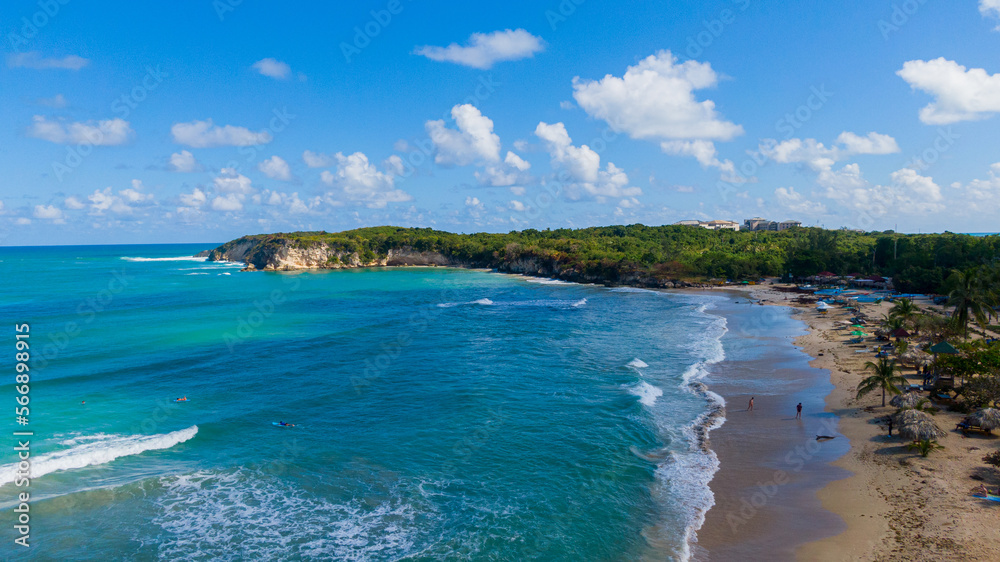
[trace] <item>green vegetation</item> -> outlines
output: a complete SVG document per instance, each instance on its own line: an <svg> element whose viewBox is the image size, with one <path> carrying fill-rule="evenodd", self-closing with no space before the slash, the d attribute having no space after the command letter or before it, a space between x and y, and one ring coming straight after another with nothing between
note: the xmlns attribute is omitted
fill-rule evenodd
<svg viewBox="0 0 1000 562"><path fill-rule="evenodd" d="M919 452L922 457L927 457L932 450L944 449L944 447L938 444L936 440L923 439L914 443L908 444L906 448Z"/></svg>
<svg viewBox="0 0 1000 562"><path fill-rule="evenodd" d="M543 270L564 279L601 279L612 283L641 278L652 284L659 280L755 279L767 276L807 277L825 270L844 275L857 273L893 277L898 290L906 292L943 292L945 280L950 271L994 264L1000 257L1000 236L977 237L950 233L914 235L872 232L832 231L815 228L795 228L779 232L714 231L684 226L659 226L630 225L579 229L533 230L505 233L456 234L428 229L389 227L372 227L338 233L310 232L248 236L223 245L220 250L248 242L256 245L252 255L287 244L301 247L324 245L365 259L385 256L390 249L403 248L439 252L462 264L506 270L515 262L532 260L544 265Z"/></svg>
<svg viewBox="0 0 1000 562"><path fill-rule="evenodd" d="M897 372L895 360L888 360L885 358L880 358L877 364L870 361L866 363L865 368L873 373L872 375L864 379L858 384L856 397L859 399L868 394L876 390L882 390L882 406L885 406L886 393L895 394L900 394L899 386L907 384L907 380Z"/></svg>
<svg viewBox="0 0 1000 562"><path fill-rule="evenodd" d="M956 327L962 330L964 334L968 336L968 325L971 319L981 327L987 326L990 319L997 315L994 307L1000 305L1000 269L993 267L971 267L964 270L955 269L946 281L949 296L948 305L954 307L953 320Z"/></svg>

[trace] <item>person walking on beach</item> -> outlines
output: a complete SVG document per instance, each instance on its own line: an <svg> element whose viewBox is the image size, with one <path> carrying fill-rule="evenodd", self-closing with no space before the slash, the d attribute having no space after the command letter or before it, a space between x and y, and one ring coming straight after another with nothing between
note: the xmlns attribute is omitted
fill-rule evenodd
<svg viewBox="0 0 1000 562"><path fill-rule="evenodd" d="M750 397L752 398L749 401L748 407L747 411L753 411L754 409L754 397Z"/></svg>
<svg viewBox="0 0 1000 562"><path fill-rule="evenodd" d="M797 411L796 415L796 419L801 419L802 411L802 403L798 403L796 407L796 411Z"/></svg>

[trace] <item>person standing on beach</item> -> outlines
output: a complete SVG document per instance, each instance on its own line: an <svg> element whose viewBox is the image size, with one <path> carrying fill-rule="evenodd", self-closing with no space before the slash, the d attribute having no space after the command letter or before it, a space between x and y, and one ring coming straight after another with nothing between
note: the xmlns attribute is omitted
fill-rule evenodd
<svg viewBox="0 0 1000 562"><path fill-rule="evenodd" d="M802 411L802 403L798 403L796 407L796 411L797 411L796 415L796 419L801 419Z"/></svg>
<svg viewBox="0 0 1000 562"><path fill-rule="evenodd" d="M888 435L892 437L893 421L893 420L891 416L890 416L888 420Z"/></svg>
<svg viewBox="0 0 1000 562"><path fill-rule="evenodd" d="M752 398L749 401L748 407L748 411L753 411L754 407L754 397L750 397Z"/></svg>

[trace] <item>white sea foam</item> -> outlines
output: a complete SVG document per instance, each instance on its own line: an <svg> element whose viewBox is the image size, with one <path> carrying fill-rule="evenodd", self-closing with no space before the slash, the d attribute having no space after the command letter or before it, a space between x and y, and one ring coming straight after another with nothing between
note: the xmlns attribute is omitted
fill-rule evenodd
<svg viewBox="0 0 1000 562"><path fill-rule="evenodd" d="M523 277L525 281L532 283L547 285L571 285L575 283L573 283L557 279L525 276Z"/></svg>
<svg viewBox="0 0 1000 562"><path fill-rule="evenodd" d="M715 504L715 497L709 485L719 467L718 456L707 445L708 434L725 423L725 401L720 395L709 390L701 381L708 373L708 366L723 361L725 356L722 338L728 330L726 317L715 316L709 329L704 331L705 337L694 343L702 353L702 360L690 366L683 375L684 389L703 398L707 402L709 410L698 417L692 425L683 428L682 432L689 446L689 451L675 452L671 461L659 467L657 473L661 483L665 484L674 498L680 498L680 503L686 511L687 525L684 531L684 541L679 558L686 561L691 558L693 545L697 542L697 532L704 523L706 514ZM714 304L710 301L698 303L697 312L711 317L707 312Z"/></svg>
<svg viewBox="0 0 1000 562"><path fill-rule="evenodd" d="M72 433L70 438L59 441L58 444L66 446L73 446L83 442L99 440L105 440L116 437L115 435L103 433L99 433L91 435L83 435L79 433Z"/></svg>
<svg viewBox="0 0 1000 562"><path fill-rule="evenodd" d="M30 476L35 479L53 472L76 469L108 463L122 457L136 455L152 450L167 449L192 438L199 432L196 425L185 429L159 435L102 435L91 438L77 437L64 443L74 442L72 448L47 453L32 457ZM0 486L15 481L17 464L0 465Z"/></svg>
<svg viewBox="0 0 1000 562"><path fill-rule="evenodd" d="M495 304L493 301L487 298L484 298L473 301L471 304L477 304L486 306L490 306Z"/></svg>
<svg viewBox="0 0 1000 562"><path fill-rule="evenodd" d="M575 302L571 305L572 307L577 308L584 306L587 304L587 300L588 299L584 298Z"/></svg>
<svg viewBox="0 0 1000 562"><path fill-rule="evenodd" d="M195 261L202 262L207 261L207 257L182 256L180 257L166 257L158 258L136 257L121 257L122 260L134 262L156 262L179 261Z"/></svg>
<svg viewBox="0 0 1000 562"><path fill-rule="evenodd" d="M629 392L638 397L639 397L639 402L648 407L654 406L658 398L663 395L663 389L656 387L645 381L642 381L637 384L629 388Z"/></svg>
<svg viewBox="0 0 1000 562"><path fill-rule="evenodd" d="M635 358L626 365L638 369L649 367L649 365L640 359Z"/></svg>
<svg viewBox="0 0 1000 562"><path fill-rule="evenodd" d="M347 560L396 559L412 554L414 544L420 537L419 511L395 490L378 503L357 499L338 503L309 493L274 476L242 469L227 471L200 471L193 474L160 478L164 491L156 500L160 512L152 521L166 532L160 539L159 557L172 560L265 560L288 559Z"/></svg>

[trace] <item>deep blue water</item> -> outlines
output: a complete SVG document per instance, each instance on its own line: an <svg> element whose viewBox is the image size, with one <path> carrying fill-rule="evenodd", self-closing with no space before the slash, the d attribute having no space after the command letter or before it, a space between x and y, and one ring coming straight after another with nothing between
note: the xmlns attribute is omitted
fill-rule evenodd
<svg viewBox="0 0 1000 562"><path fill-rule="evenodd" d="M0 343L14 353L14 323L29 323L32 355L29 426L16 426L11 410L2 422L7 431L32 430L31 548L13 551L13 559L140 559L203 560L271 559L408 560L467 559L614 560L685 557L687 537L713 499L706 485L717 465L692 442L691 428L708 409L706 396L691 391L688 382L702 374L705 361L719 361L724 322L710 311L716 298L554 283L480 271L422 268L289 273L240 273L239 265L180 259L212 245L136 246L0 248L0 312L6 323ZM13 521L15 453L5 445L0 468L0 514ZM0 383L0 400L14 402L13 367ZM16 536L7 522L1 533L5 552ZM271 425L278 420L297 424L289 429Z"/></svg>

